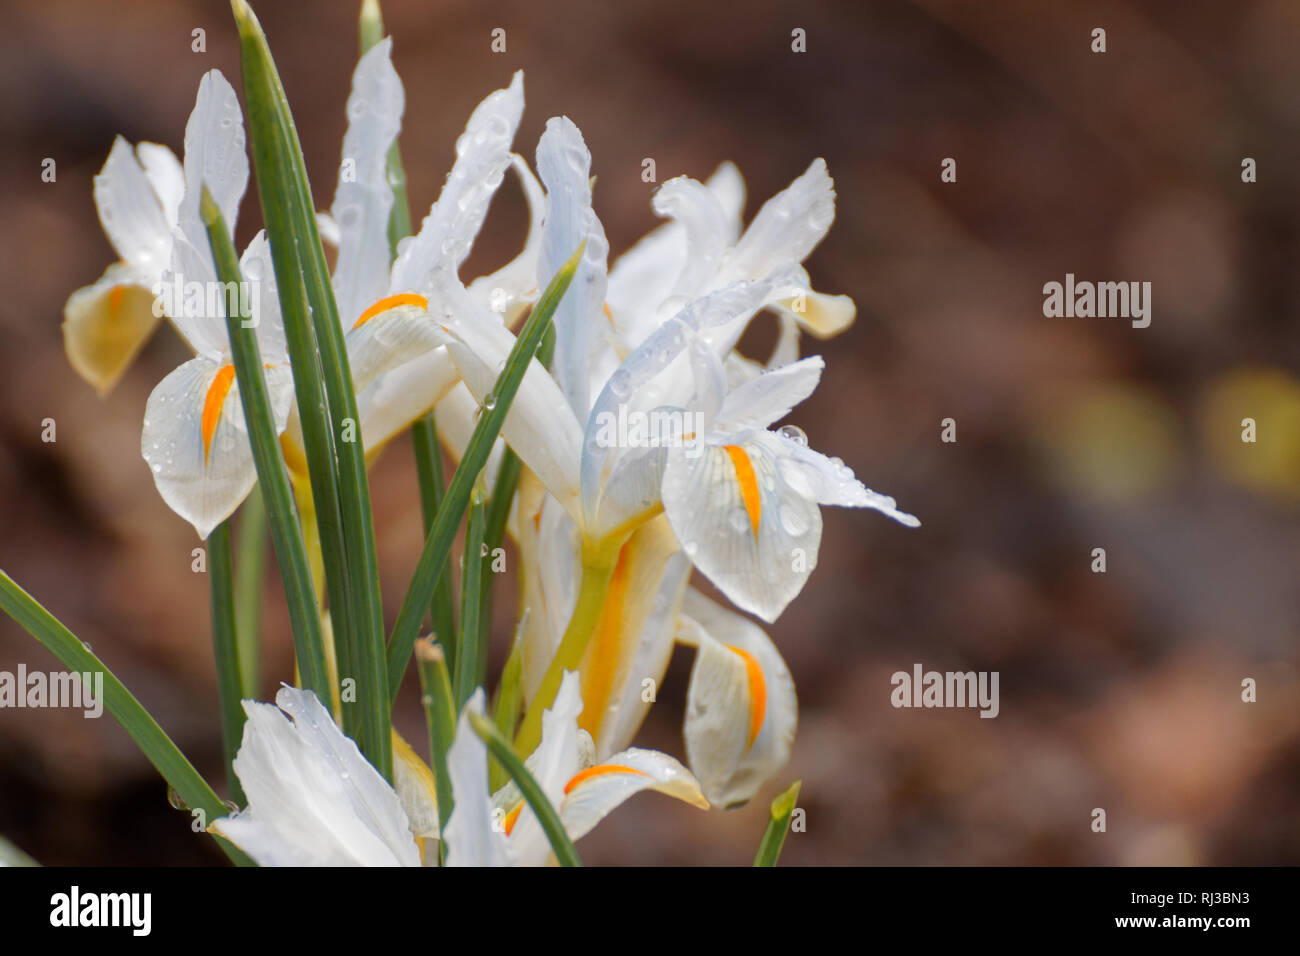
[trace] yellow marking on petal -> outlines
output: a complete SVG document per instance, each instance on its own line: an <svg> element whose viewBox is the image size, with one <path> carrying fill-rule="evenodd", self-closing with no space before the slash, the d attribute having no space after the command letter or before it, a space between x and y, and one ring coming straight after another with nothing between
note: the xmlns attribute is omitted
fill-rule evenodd
<svg viewBox="0 0 1300 956"><path fill-rule="evenodd" d="M595 738L607 708L597 703L608 701L614 685L616 670L620 662L620 647L629 626L625 610L629 597L630 557L629 546L626 542L620 550L609 584L605 600L589 643L582 670L582 699L590 703L579 716L579 725Z"/></svg>
<svg viewBox="0 0 1300 956"><path fill-rule="evenodd" d="M381 313L400 306L415 306L422 309L427 309L428 305L427 299L423 296L415 293L402 293L380 299L364 311L354 324L353 329L357 328Z"/></svg>
<svg viewBox="0 0 1300 956"><path fill-rule="evenodd" d="M576 774L565 786L564 791L566 795L581 784L594 777L613 773L638 775L645 777L650 776L643 771L624 765L610 764L594 765L585 769Z"/></svg>
<svg viewBox="0 0 1300 956"><path fill-rule="evenodd" d="M507 836L510 835L516 823L524 805L523 800L506 815L504 822L504 831Z"/></svg>
<svg viewBox="0 0 1300 956"><path fill-rule="evenodd" d="M108 293L108 307L113 318L116 318L120 310L126 291L126 287L122 285L114 285Z"/></svg>
<svg viewBox="0 0 1300 956"><path fill-rule="evenodd" d="M604 314L612 327L615 324L612 312L608 302L603 303L603 310Z"/></svg>
<svg viewBox="0 0 1300 956"><path fill-rule="evenodd" d="M758 536L761 517L761 498L755 473L751 460L743 447L736 445L723 446L731 458L737 475L745 508L748 514L754 535Z"/></svg>
<svg viewBox="0 0 1300 956"><path fill-rule="evenodd" d="M752 747L762 727L765 718L766 704L766 686L762 668L754 656L741 648L731 645L725 645L732 651L738 655L745 664L750 694L750 725L748 746Z"/></svg>
<svg viewBox="0 0 1300 956"><path fill-rule="evenodd" d="M206 394L201 420L201 429L204 446L204 459L206 465L212 439L219 422L226 397L235 379L235 369L233 365L223 365L218 370Z"/></svg>

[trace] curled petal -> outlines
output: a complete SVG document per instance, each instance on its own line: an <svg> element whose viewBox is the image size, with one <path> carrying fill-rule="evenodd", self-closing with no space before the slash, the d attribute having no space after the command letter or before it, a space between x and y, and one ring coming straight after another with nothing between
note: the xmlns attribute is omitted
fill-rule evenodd
<svg viewBox="0 0 1300 956"><path fill-rule="evenodd" d="M645 790L655 790L705 810L710 806L696 778L676 759L656 751L633 748L612 755L603 762L580 771L566 785L561 815L565 828L572 840L576 841L589 832L607 815L632 796Z"/></svg>
<svg viewBox="0 0 1300 956"><path fill-rule="evenodd" d="M70 296L64 308L63 334L66 354L75 371L102 395L110 390L146 342L161 318L154 311L155 296L149 284L126 265L115 264L93 285L79 289Z"/></svg>
<svg viewBox="0 0 1300 956"><path fill-rule="evenodd" d="M692 590L687 592L679 625L678 640L698 647L691 679L684 730L689 761L709 800L729 808L748 802L760 787L787 763L797 726L797 700L791 676L778 651L764 632L751 621L722 608Z"/></svg>

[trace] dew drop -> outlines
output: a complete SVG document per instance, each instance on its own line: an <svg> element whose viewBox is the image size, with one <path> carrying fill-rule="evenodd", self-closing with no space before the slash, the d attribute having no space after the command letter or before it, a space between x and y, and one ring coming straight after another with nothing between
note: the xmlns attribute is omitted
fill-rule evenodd
<svg viewBox="0 0 1300 956"><path fill-rule="evenodd" d="M777 434L801 446L807 446L808 442L806 433L800 427L790 424L779 427Z"/></svg>
<svg viewBox="0 0 1300 956"><path fill-rule="evenodd" d="M167 799L170 806L178 810L187 810L188 806L179 793L174 787L168 785L167 792Z"/></svg>

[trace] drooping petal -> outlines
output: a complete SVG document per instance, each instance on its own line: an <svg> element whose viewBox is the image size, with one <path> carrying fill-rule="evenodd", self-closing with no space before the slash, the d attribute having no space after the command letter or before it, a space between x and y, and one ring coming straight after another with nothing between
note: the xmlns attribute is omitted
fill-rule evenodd
<svg viewBox="0 0 1300 956"><path fill-rule="evenodd" d="M797 724L797 697L787 666L766 634L754 623L719 606L688 589L679 623L678 640L698 647L689 687L684 733L689 761L709 800L729 808L750 800L761 786L788 762Z"/></svg>
<svg viewBox="0 0 1300 956"><path fill-rule="evenodd" d="M107 236L121 259L144 279L156 280L168 265L171 246L171 230L160 201L129 143L118 135L102 168L94 179L93 192L101 223Z"/></svg>
<svg viewBox="0 0 1300 956"><path fill-rule="evenodd" d="M65 304L62 328L66 354L75 371L103 396L110 390L143 346L162 317L154 311L155 297L151 286L128 266L119 263L110 266L97 282L74 292Z"/></svg>
<svg viewBox="0 0 1300 956"><path fill-rule="evenodd" d="M210 829L236 845L261 865L388 866L419 866L419 854L398 795L335 724L328 711L311 692L285 686L277 693L276 706L245 700L247 720L234 768L249 801L246 810L213 822Z"/></svg>
<svg viewBox="0 0 1300 956"><path fill-rule="evenodd" d="M778 462L784 450L768 441L766 432L758 432L732 443L685 450L670 455L662 487L664 512L692 562L736 605L771 622L799 592L816 564L822 524L817 501L804 490L790 487Z"/></svg>
<svg viewBox="0 0 1300 956"><path fill-rule="evenodd" d="M488 781L488 756L486 747L474 731L463 714L447 754L448 773L452 784L454 806L445 828L446 866L507 866L516 864L516 856L493 810ZM466 704L466 711L481 715L484 710L484 692L478 688Z"/></svg>
<svg viewBox="0 0 1300 956"><path fill-rule="evenodd" d="M178 212L178 226L188 241L199 248L207 249L206 231L199 212L202 188L206 186L220 210L228 229L234 230L239 206L247 185L249 170L241 110L236 92L219 70L207 71L200 83L195 105L186 126L184 165L185 193Z"/></svg>
<svg viewBox="0 0 1300 956"><path fill-rule="evenodd" d="M173 371L155 388L147 401L141 445L143 457L149 466L160 494L169 507L194 526L200 537L205 539L218 524L234 512L257 480L233 366L197 356ZM277 433L285 429L293 399L293 382L288 366L279 366L264 371Z"/></svg>
<svg viewBox="0 0 1300 956"><path fill-rule="evenodd" d="M645 790L655 790L706 810L710 806L696 778L676 759L656 751L633 748L612 755L603 762L580 771L567 783L561 811L562 820L571 839L576 841L589 832L607 815L632 796Z"/></svg>
<svg viewBox="0 0 1300 956"><path fill-rule="evenodd" d="M446 344L450 338L426 310L427 301L421 295L408 293L384 298L370 305L344 335L355 388L362 391L380 376Z"/></svg>
<svg viewBox="0 0 1300 956"><path fill-rule="evenodd" d="M557 307L553 320L556 338L553 368L557 381L577 419L584 419L589 409L589 373L594 337L603 318L608 247L603 228L592 207L591 156L577 126L565 116L550 119L537 147L538 172L547 191L545 223L538 267L537 286L544 289L581 244L586 243L582 257L568 291Z"/></svg>
<svg viewBox="0 0 1300 956"><path fill-rule="evenodd" d="M401 127L404 99L402 84L390 61L392 38L387 36L362 56L354 72L347 108L348 126L343 143L343 158L331 213L339 229L338 255L333 278L339 313L346 329L368 306L388 293L390 266L387 229L394 196L387 175L387 154Z"/></svg>
<svg viewBox="0 0 1300 956"><path fill-rule="evenodd" d="M510 160L510 146L523 111L523 74L517 71L509 88L496 91L483 100L475 110L456 145L457 159L439 197L424 220L417 235L403 244L393 265L390 292L429 292L435 270L454 274L468 254Z"/></svg>

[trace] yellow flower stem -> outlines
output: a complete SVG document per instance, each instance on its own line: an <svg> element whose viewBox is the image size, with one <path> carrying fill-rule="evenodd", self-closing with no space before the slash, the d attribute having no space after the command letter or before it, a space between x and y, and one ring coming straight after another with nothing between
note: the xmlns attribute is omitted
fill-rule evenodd
<svg viewBox="0 0 1300 956"><path fill-rule="evenodd" d="M594 543L585 541L582 550L582 578L574 610L563 637L535 695L529 704L515 742L518 753L526 758L540 742L542 715L553 703L565 672L578 669L600 616L619 553L627 535L617 534Z"/></svg>

